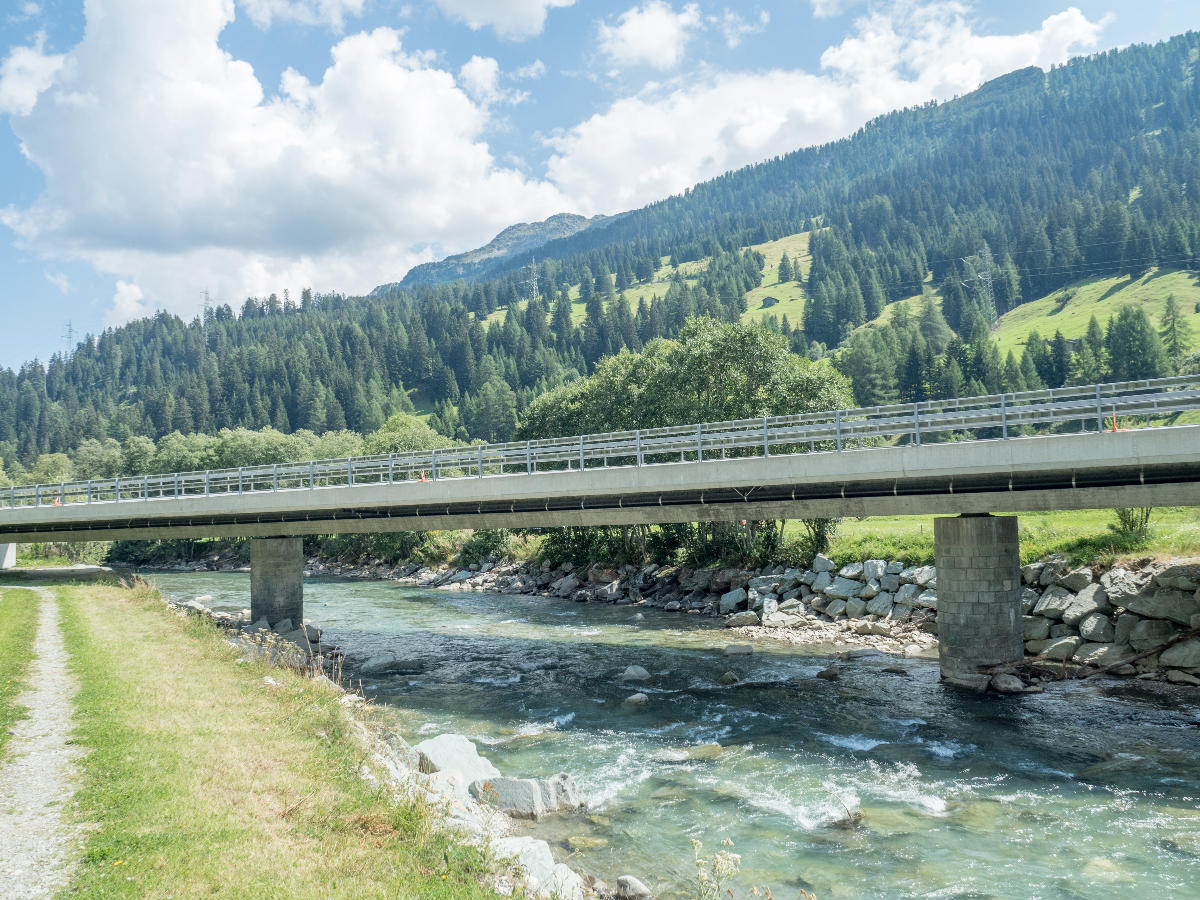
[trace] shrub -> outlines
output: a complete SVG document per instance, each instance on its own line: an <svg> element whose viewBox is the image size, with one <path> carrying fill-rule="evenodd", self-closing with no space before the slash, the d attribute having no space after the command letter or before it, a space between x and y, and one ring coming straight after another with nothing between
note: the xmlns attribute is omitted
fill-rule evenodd
<svg viewBox="0 0 1200 900"><path fill-rule="evenodd" d="M1115 524L1110 524L1109 528L1120 537L1137 540L1145 540L1149 535L1149 523L1153 508L1149 507L1141 508L1117 508L1113 510L1116 520Z"/></svg>
<svg viewBox="0 0 1200 900"><path fill-rule="evenodd" d="M488 561L497 561L510 555L512 536L508 529L488 529L475 531L466 539L458 555L458 562L463 565L479 564Z"/></svg>

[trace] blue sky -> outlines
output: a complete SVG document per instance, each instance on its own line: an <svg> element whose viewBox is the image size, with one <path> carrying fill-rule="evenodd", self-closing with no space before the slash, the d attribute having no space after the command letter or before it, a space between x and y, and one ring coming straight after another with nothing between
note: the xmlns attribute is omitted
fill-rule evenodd
<svg viewBox="0 0 1200 900"><path fill-rule="evenodd" d="M562 212L609 213L642 205L732 168L849 134L872 117L898 107L954 96L1017 66L1058 64L1073 55L1171 36L1200 24L1193 2L892 0L78 0L8 0L0 17L0 278L0 366L63 351L68 320L77 338L163 308L190 318L200 310L203 290L217 303L307 287L356 293L401 277L411 265L484 243L502 227Z"/></svg>

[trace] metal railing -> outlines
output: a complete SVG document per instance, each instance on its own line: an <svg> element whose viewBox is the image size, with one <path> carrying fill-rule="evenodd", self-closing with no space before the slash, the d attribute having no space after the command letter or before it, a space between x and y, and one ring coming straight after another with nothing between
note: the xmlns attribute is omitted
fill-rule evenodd
<svg viewBox="0 0 1200 900"><path fill-rule="evenodd" d="M947 431L987 431L971 440L1021 438L1031 427L1079 425L1079 431L1104 431L1113 417L1159 417L1200 408L1200 375L1150 380L1093 385L924 402L496 444L484 444L362 457L141 476L0 489L0 508L174 499L472 477L477 478L623 466L637 466L817 452L839 452L906 438L916 445Z"/></svg>

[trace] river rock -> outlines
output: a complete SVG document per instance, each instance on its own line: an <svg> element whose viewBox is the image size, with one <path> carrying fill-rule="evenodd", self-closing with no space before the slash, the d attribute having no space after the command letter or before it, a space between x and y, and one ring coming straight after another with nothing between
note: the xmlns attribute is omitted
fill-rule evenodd
<svg viewBox="0 0 1200 900"><path fill-rule="evenodd" d="M910 582L902 584L896 593L895 600L896 604L916 605L916 599L920 592L920 588L914 583Z"/></svg>
<svg viewBox="0 0 1200 900"><path fill-rule="evenodd" d="M1049 636L1052 640L1077 634L1077 629L1073 626L1059 622L1051 625Z"/></svg>
<svg viewBox="0 0 1200 900"><path fill-rule="evenodd" d="M718 679L718 683L724 686L730 686L736 684L740 681L739 677L731 671L725 671Z"/></svg>
<svg viewBox="0 0 1200 900"><path fill-rule="evenodd" d="M743 587L730 591L722 595L719 602L719 613L726 614L733 612L743 603L747 600L747 592Z"/></svg>
<svg viewBox="0 0 1200 900"><path fill-rule="evenodd" d="M725 626L731 628L737 627L759 625L761 621L757 613L750 611L742 611L729 616L726 620Z"/></svg>
<svg viewBox="0 0 1200 900"><path fill-rule="evenodd" d="M633 706L643 706L649 704L649 698L647 694L639 692L625 698L624 703Z"/></svg>
<svg viewBox="0 0 1200 900"><path fill-rule="evenodd" d="M857 597L862 587L862 583L839 575L825 590L824 592L827 597L846 600Z"/></svg>
<svg viewBox="0 0 1200 900"><path fill-rule="evenodd" d="M269 623L265 617L264 617L245 627L244 631L249 634L269 632L271 629Z"/></svg>
<svg viewBox="0 0 1200 900"><path fill-rule="evenodd" d="M854 580L862 580L864 568L862 563L856 562L852 562L842 567L838 572L838 577Z"/></svg>
<svg viewBox="0 0 1200 900"><path fill-rule="evenodd" d="M921 592L916 599L916 605L923 608L937 610L937 595L936 590L928 589Z"/></svg>
<svg viewBox="0 0 1200 900"><path fill-rule="evenodd" d="M568 574L551 584L549 589L552 595L564 598L572 595L580 587L580 581L572 574Z"/></svg>
<svg viewBox="0 0 1200 900"><path fill-rule="evenodd" d="M816 677L821 679L831 681L840 679L840 668L836 665L832 665L816 673Z"/></svg>
<svg viewBox="0 0 1200 900"><path fill-rule="evenodd" d="M1020 678L1011 674L1000 673L992 676L989 686L991 689L1000 693L1013 694L1023 693L1027 692L1028 688Z"/></svg>
<svg viewBox="0 0 1200 900"><path fill-rule="evenodd" d="M755 652L753 645L747 644L730 644L725 647L722 654L727 657L734 656L751 655Z"/></svg>
<svg viewBox="0 0 1200 900"><path fill-rule="evenodd" d="M825 609L825 614L832 618L836 618L844 613L846 609L846 601L841 599L836 599L829 602Z"/></svg>
<svg viewBox="0 0 1200 900"><path fill-rule="evenodd" d="M1170 622L1157 619L1143 619L1134 626L1129 635L1129 643L1135 650L1143 651L1152 649L1171 640L1178 635L1179 629Z"/></svg>
<svg viewBox="0 0 1200 900"><path fill-rule="evenodd" d="M865 600L869 600L880 594L880 585L877 580L873 579L865 584L860 590L859 594L859 598Z"/></svg>
<svg viewBox="0 0 1200 900"><path fill-rule="evenodd" d="M763 598L759 610L759 614L763 621L764 621L778 610L779 603L774 597Z"/></svg>
<svg viewBox="0 0 1200 900"><path fill-rule="evenodd" d="M515 836L496 839L492 845L496 856L502 859L512 859L525 873L533 878L538 889L548 886L554 873L555 864L548 842L527 836Z"/></svg>
<svg viewBox="0 0 1200 900"><path fill-rule="evenodd" d="M1072 658L1082 642L1081 638L1072 636L1060 638L1053 641L1044 647L1043 654L1050 659L1059 660L1067 660Z"/></svg>
<svg viewBox="0 0 1200 900"><path fill-rule="evenodd" d="M824 593L832 583L832 576L826 571L821 571L817 576L812 583L811 588L815 593Z"/></svg>
<svg viewBox="0 0 1200 900"><path fill-rule="evenodd" d="M918 567L913 573L912 576L913 581L920 587L928 587L934 583L936 579L936 567L931 565Z"/></svg>
<svg viewBox="0 0 1200 900"><path fill-rule="evenodd" d="M476 781L493 779L499 777L501 773L490 761L479 755L476 746L466 737L456 734L444 734L418 743L413 749L417 752L420 772L431 773L446 771L456 771L462 774L465 781L468 785Z"/></svg>
<svg viewBox="0 0 1200 900"><path fill-rule="evenodd" d="M1154 575L1154 582L1161 587L1189 592L1200 590L1200 564L1194 563L1171 563Z"/></svg>
<svg viewBox="0 0 1200 900"><path fill-rule="evenodd" d="M644 667L637 665L631 665L624 670L618 677L621 681L646 681L651 677L649 672Z"/></svg>
<svg viewBox="0 0 1200 900"><path fill-rule="evenodd" d="M1178 669L1171 669L1166 674L1166 680L1171 683L1176 684L1186 684L1194 686L1200 686L1200 678Z"/></svg>
<svg viewBox="0 0 1200 900"><path fill-rule="evenodd" d="M1117 567L1104 574L1100 579L1100 583L1105 589L1111 603L1117 606L1125 606L1127 599L1140 593L1142 589L1142 582L1132 573L1125 569Z"/></svg>
<svg viewBox="0 0 1200 900"><path fill-rule="evenodd" d="M900 589L900 580L898 574L886 574L879 579L881 591L894 593Z"/></svg>
<svg viewBox="0 0 1200 900"><path fill-rule="evenodd" d="M826 573L832 571L835 565L833 560L823 554L819 553L815 555L811 568L814 572L821 573Z"/></svg>
<svg viewBox="0 0 1200 900"><path fill-rule="evenodd" d="M393 671L402 666L401 660L394 653L384 653L371 656L364 661L358 668L359 673L366 675L373 675L382 674Z"/></svg>
<svg viewBox="0 0 1200 900"><path fill-rule="evenodd" d="M1107 594L1101 585L1089 583L1075 595L1062 615L1062 621L1068 624L1077 624L1085 617L1094 613L1108 610Z"/></svg>
<svg viewBox="0 0 1200 900"><path fill-rule="evenodd" d="M1160 664L1164 666L1183 668L1189 668L1200 667L1200 639L1193 638L1162 651L1159 657Z"/></svg>
<svg viewBox="0 0 1200 900"><path fill-rule="evenodd" d="M1023 636L1026 641L1036 641L1045 640L1049 635L1051 621L1041 616L1029 616L1027 615L1022 617L1023 625Z"/></svg>
<svg viewBox="0 0 1200 900"><path fill-rule="evenodd" d="M1044 568L1044 563L1040 562L1033 562L1022 567L1020 571L1023 582L1027 585L1038 585L1041 574Z"/></svg>
<svg viewBox="0 0 1200 900"><path fill-rule="evenodd" d="M630 875L625 875L617 877L615 897L619 900L653 900L653 894L645 884L635 877Z"/></svg>
<svg viewBox="0 0 1200 900"><path fill-rule="evenodd" d="M867 603L863 600L859 598L855 598L847 601L845 611L848 617L853 618L861 618L866 612Z"/></svg>
<svg viewBox="0 0 1200 900"><path fill-rule="evenodd" d="M804 616L791 614L780 611L776 611L763 617L762 624L768 627L794 627L802 624L806 621Z"/></svg>
<svg viewBox="0 0 1200 900"><path fill-rule="evenodd" d="M1200 613L1200 605L1192 595L1176 590L1158 590L1151 593L1144 592L1128 599L1125 605L1128 610L1151 619L1165 619L1186 626L1190 625L1191 616Z"/></svg>
<svg viewBox="0 0 1200 900"><path fill-rule="evenodd" d="M538 819L555 812L574 810L584 806L573 779L564 772L545 779L497 777L473 782L470 786L470 794L483 802L491 804L515 818Z"/></svg>
<svg viewBox="0 0 1200 900"><path fill-rule="evenodd" d="M1086 641L1101 643L1112 642L1115 638L1115 630L1108 617L1096 612L1086 615L1078 624L1080 636Z"/></svg>

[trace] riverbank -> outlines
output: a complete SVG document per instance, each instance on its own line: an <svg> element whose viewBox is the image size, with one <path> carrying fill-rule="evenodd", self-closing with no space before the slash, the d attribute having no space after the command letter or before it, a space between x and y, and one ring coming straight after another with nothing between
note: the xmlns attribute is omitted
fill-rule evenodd
<svg viewBox="0 0 1200 900"><path fill-rule="evenodd" d="M513 826L507 817L460 788L460 777L433 763L397 735L389 709L377 707L300 667L280 667L207 619L168 606L154 591L96 584L53 587L73 673L79 679L73 745L86 750L71 816L86 829L86 851L73 877L72 891L90 897L290 898L295 896L478 899L510 894L524 882L532 897L555 891L562 897L584 897L583 881L564 867L536 868L550 852L542 842L505 836ZM511 858L544 877L533 883ZM4 603L20 590L6 588Z"/></svg>

